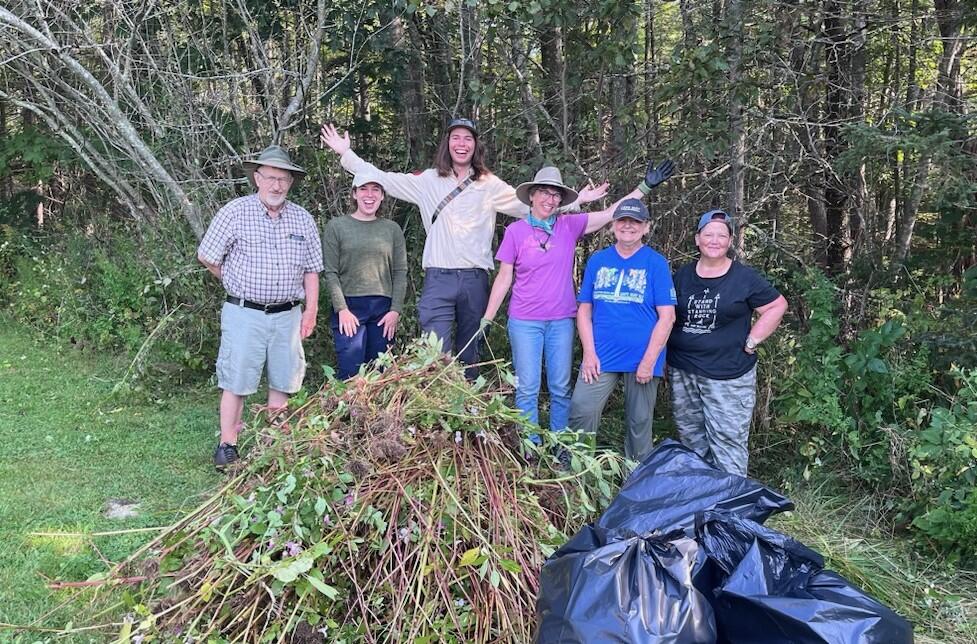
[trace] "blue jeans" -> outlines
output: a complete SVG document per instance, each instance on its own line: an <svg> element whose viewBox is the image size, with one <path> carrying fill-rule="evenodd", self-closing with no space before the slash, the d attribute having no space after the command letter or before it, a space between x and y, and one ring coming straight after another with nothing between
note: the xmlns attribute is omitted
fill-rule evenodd
<svg viewBox="0 0 977 644"><path fill-rule="evenodd" d="M390 310L391 298L383 296L347 296L345 300L349 309L360 321L355 334L351 337L342 334L339 329L338 313L334 310L331 315L330 319L338 365L338 378L344 380L356 374L362 364L373 360L381 353L386 351L389 343L383 336L383 328L376 323Z"/></svg>
<svg viewBox="0 0 977 644"><path fill-rule="evenodd" d="M523 320L508 318L508 332L512 353L512 360L517 380L515 398L516 407L531 421L538 424L538 398L541 382L541 367L544 360L546 365L546 376L550 398L550 428L554 431L564 430L568 424L570 401L570 382L574 333L574 318L545 321Z"/></svg>

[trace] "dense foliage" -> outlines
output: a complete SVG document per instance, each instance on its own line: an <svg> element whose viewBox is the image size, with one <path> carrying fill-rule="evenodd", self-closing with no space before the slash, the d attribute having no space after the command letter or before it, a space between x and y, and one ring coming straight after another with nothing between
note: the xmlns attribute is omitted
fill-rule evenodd
<svg viewBox="0 0 977 644"><path fill-rule="evenodd" d="M58 2L30 0L0 6L0 297L10 314L65 343L126 349L134 357L129 385L206 378L215 353L218 288L194 261L195 242L218 204L248 190L238 160L271 140L285 143L311 174L292 195L322 222L347 210L349 178L317 143L318 123L329 119L352 132L355 150L384 168L407 171L425 167L450 114L475 116L494 171L512 184L527 180L544 160L559 165L570 182L611 180L615 197L632 185L647 158L674 157L680 173L655 194L652 242L677 265L690 259L693 215L715 205L728 208L740 221L737 252L769 274L792 302L786 326L763 348L761 399L754 442L788 458L757 461L793 466L808 476L829 475L882 498L895 522L966 559L977 556L975 381L977 334L972 330L977 280L977 125L974 118L976 5L973 0L853 0L730 0L720 3L521 0L360 2ZM423 234L415 208L395 203L384 210L405 228L413 267L408 301L418 292ZM322 319L308 351L313 365L332 362ZM402 337L416 336L416 315L407 309ZM584 241L582 257L607 240Z"/></svg>

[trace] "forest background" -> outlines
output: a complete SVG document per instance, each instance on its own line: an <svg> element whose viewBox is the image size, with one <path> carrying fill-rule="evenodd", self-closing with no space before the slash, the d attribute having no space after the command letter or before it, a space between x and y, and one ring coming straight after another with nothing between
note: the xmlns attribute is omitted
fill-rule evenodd
<svg viewBox="0 0 977 644"><path fill-rule="evenodd" d="M239 162L272 142L284 144L310 175L289 194L321 223L350 211L349 177L318 143L319 125L328 120L351 132L355 151L387 170L412 171L427 167L448 117L458 115L477 118L493 171L513 185L530 179L543 162L558 165L571 185L610 180L614 198L635 184L648 159L674 158L679 172L652 196L652 243L677 266L693 258L692 222L706 208L726 207L739 221L735 252L770 276L792 304L787 321L761 352L760 394L752 443L758 476L790 469L799 479L826 478L855 495L877 499L890 530L911 533L923 549L971 566L977 558L977 213L977 46L977 0L917 0L510 1L184 0L97 1L9 0L0 9L0 299L6 314L46 336L85 350L128 352L132 362L121 389L153 396L208 381L217 349L219 288L195 260L195 246L219 205L250 190ZM424 233L415 207L391 202L384 212L405 228L412 265L408 302L417 298ZM314 387L332 358L323 302L321 324L308 349ZM400 337L417 335L416 311L407 308ZM606 234L583 243L579 260L610 240ZM494 328L490 344L505 356L504 331Z"/></svg>

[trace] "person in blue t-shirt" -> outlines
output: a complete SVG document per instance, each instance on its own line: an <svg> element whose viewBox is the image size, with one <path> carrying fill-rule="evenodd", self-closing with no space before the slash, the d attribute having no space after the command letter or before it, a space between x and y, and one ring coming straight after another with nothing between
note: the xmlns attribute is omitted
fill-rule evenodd
<svg viewBox="0 0 977 644"><path fill-rule="evenodd" d="M677 320L668 343L668 375L672 394L674 419L682 442L718 468L728 472L746 476L748 465L748 436L755 402L756 346L774 332L787 309L787 300L757 271L731 259L728 254L734 231L732 218L722 210L713 210L700 215L695 240L700 255L698 260L678 269L673 277L678 295Z"/></svg>
<svg viewBox="0 0 977 644"><path fill-rule="evenodd" d="M619 378L624 382L627 433L625 439L625 456L641 462L652 449L652 420L659 382L664 371L665 346L675 319L676 298L669 267L666 258L641 242L650 229L648 209L636 198L620 202L612 217L616 244L593 254L587 262L578 298L577 327L583 350L583 358L571 401L570 427L593 433L597 431L604 406Z"/></svg>

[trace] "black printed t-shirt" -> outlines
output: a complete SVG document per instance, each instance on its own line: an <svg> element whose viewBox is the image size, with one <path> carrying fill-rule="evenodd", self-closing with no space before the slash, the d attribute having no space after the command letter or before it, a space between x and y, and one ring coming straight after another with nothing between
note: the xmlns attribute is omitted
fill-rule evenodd
<svg viewBox="0 0 977 644"><path fill-rule="evenodd" d="M669 365L683 371L718 380L732 379L745 375L756 363L757 358L743 350L751 326L754 309L775 301L781 294L755 270L734 261L725 275L713 278L704 278L696 275L696 262L680 267L673 276L677 297L676 320L667 345L667 359Z"/></svg>

